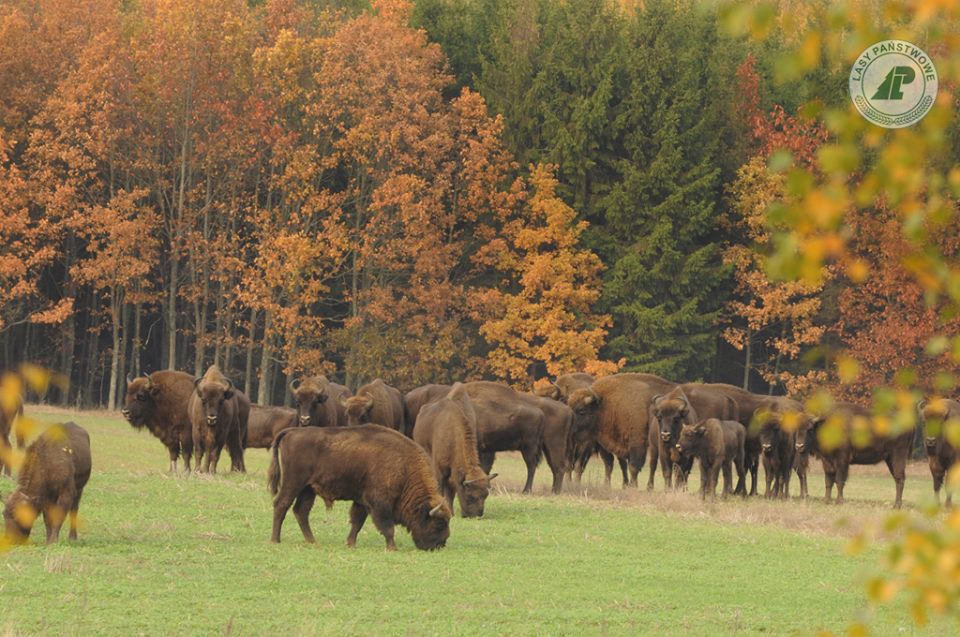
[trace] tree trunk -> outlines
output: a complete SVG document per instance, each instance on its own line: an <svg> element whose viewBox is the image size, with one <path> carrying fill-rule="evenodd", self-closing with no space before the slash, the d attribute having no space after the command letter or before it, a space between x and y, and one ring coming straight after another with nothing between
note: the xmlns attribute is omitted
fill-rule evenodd
<svg viewBox="0 0 960 637"><path fill-rule="evenodd" d="M108 409L114 409L116 405L117 391L117 380L119 371L121 341L120 336L120 325L122 318L121 298L122 294L116 290L111 291L111 341L112 345L111 356L110 374L108 386L108 396L106 404Z"/></svg>
<svg viewBox="0 0 960 637"><path fill-rule="evenodd" d="M752 363L752 330L747 326L745 349L745 360L743 382L742 386L744 390L749 391L749 382Z"/></svg>
<svg viewBox="0 0 960 637"><path fill-rule="evenodd" d="M270 393L272 385L272 366L271 362L272 350L272 338L271 334L273 317L271 312L267 309L265 316L263 338L261 349L261 358L258 385L258 396L257 403L261 405L266 405L270 404Z"/></svg>
<svg viewBox="0 0 960 637"><path fill-rule="evenodd" d="M177 328L176 317L177 281L179 274L179 265L178 260L175 254L175 247L172 247L170 257L170 283L168 292L167 311L167 344L168 349L167 364L167 369L174 370L177 368Z"/></svg>
<svg viewBox="0 0 960 637"><path fill-rule="evenodd" d="M245 371L245 377L244 392L248 397L252 395L253 363L253 357L257 318L257 311L251 307L248 331L248 340L246 352Z"/></svg>

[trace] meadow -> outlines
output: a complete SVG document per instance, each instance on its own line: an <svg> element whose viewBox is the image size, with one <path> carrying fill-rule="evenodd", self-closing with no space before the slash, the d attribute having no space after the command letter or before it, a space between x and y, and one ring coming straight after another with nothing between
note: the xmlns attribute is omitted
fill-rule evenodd
<svg viewBox="0 0 960 637"><path fill-rule="evenodd" d="M290 512L280 546L268 543L273 513L265 482L268 452L248 450L246 475L224 474L230 463L222 458L219 476L168 476L166 450L146 432L136 432L114 412L71 412L28 405L28 413L46 424L71 418L86 428L92 437L94 471L84 497L79 542L43 547L43 523L38 521L29 545L0 555L0 635L685 635L814 635L819 628L840 631L852 621L868 619L875 635L949 635L956 627L941 624L922 630L914 628L904 607L868 610L863 592L865 580L879 568L882 546L851 557L844 548L855 529L888 513L895 489L885 469L853 467L844 507L822 504L822 476L815 470L810 482L813 499L784 502L734 498L704 503L693 493L664 493L658 476L656 492L637 491L603 487L601 462L592 462L582 484L556 496L549 494L547 466L541 464L533 496L519 494L523 473L520 458L501 453L494 468L501 474L482 520L453 519L446 549L435 552L417 551L406 531L397 529L398 552L385 553L383 539L368 522L354 550L346 548L348 502L327 511L318 503L311 518L318 544L306 545ZM904 499L910 507L932 501L929 472L922 463L909 468ZM0 493L9 494L14 481L0 476Z"/></svg>

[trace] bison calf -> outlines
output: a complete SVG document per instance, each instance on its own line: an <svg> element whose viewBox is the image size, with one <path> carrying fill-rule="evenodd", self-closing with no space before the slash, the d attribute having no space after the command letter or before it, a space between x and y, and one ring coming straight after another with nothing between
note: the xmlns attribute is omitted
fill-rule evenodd
<svg viewBox="0 0 960 637"><path fill-rule="evenodd" d="M58 540L61 527L68 513L70 518L69 539L77 539L77 516L80 500L91 471L91 460L89 436L85 430L73 422L51 426L27 448L25 458L18 476L17 487L7 500L3 514L8 538L15 543L25 543L28 539L37 516L42 513L47 531L46 543L50 544Z"/></svg>
<svg viewBox="0 0 960 637"><path fill-rule="evenodd" d="M347 539L348 546L355 546L357 536L369 514L386 540L387 550L395 550L394 527L398 522L409 530L418 549L430 550L443 547L449 535L450 508L439 492L429 458L421 447L399 432L377 425L359 425L345 428L308 428L286 429L278 435L271 449L272 460L268 472L268 486L274 497L274 521L271 541L279 542L282 523L291 504L305 539L312 544L315 540L309 525L309 513L318 494L329 509L336 500L353 501L350 511L351 530Z"/></svg>
<svg viewBox="0 0 960 637"><path fill-rule="evenodd" d="M724 475L724 495L732 493L745 495L745 472L744 463L746 431L742 424L735 421L722 421L713 417L695 425L683 425L676 448L681 458L697 457L700 461L701 473L701 498L708 496L715 497L716 488L721 467ZM732 490L732 476L731 465L735 465L738 478L736 488Z"/></svg>

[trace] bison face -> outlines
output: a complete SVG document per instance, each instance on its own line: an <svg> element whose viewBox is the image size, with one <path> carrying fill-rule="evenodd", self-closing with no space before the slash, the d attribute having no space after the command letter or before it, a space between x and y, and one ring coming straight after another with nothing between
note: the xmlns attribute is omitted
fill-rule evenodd
<svg viewBox="0 0 960 637"><path fill-rule="evenodd" d="M681 459L695 455L699 450L706 432L706 428L702 423L695 425L683 425L680 432L679 438L675 446L675 449Z"/></svg>
<svg viewBox="0 0 960 637"><path fill-rule="evenodd" d="M581 388L572 392L567 401L568 406L574 411L574 419L573 428L575 431L584 430L592 430L595 428L596 418L601 402L600 396L590 388Z"/></svg>
<svg viewBox="0 0 960 637"><path fill-rule="evenodd" d="M297 404L297 422L298 426L321 426L325 412L325 404L328 398L326 390L318 386L308 386L306 382L298 386L300 387L292 392Z"/></svg>
<svg viewBox="0 0 960 637"><path fill-rule="evenodd" d="M481 474L480 476L469 479L465 478L461 481L458 496L459 496L461 512L462 517L482 517L484 513L484 509L485 501L489 494L490 486L490 482L499 474L493 474L486 476Z"/></svg>
<svg viewBox="0 0 960 637"><path fill-rule="evenodd" d="M370 423L370 413L374 404L374 400L372 396L366 395L357 395L345 399L341 398L341 403L346 411L348 420L348 425L353 426Z"/></svg>
<svg viewBox="0 0 960 637"><path fill-rule="evenodd" d="M417 548L423 550L432 550L443 548L449 536L449 522L453 514L445 501L441 497L439 501L423 505L418 514L418 524L411 526L411 535Z"/></svg>
<svg viewBox="0 0 960 637"><path fill-rule="evenodd" d="M781 433L779 426L775 423L768 423L760 430L760 441L762 453L767 456L771 456L775 454L779 446Z"/></svg>
<svg viewBox="0 0 960 637"><path fill-rule="evenodd" d="M23 544L27 542L34 522L38 514L36 508L27 497L16 491L9 498L4 508L3 515L7 539L14 544Z"/></svg>
<svg viewBox="0 0 960 637"><path fill-rule="evenodd" d="M201 401L202 407L206 422L209 427L215 427L219 421L222 410L225 402L233 397L234 394L232 384L228 379L226 385L218 382L201 382L202 379L198 379L195 384L197 394Z"/></svg>
<svg viewBox="0 0 960 637"><path fill-rule="evenodd" d="M132 380L128 379L127 391L121 412L125 419L134 427L138 429L144 427L149 417L156 405L155 401L161 389L148 377L143 377Z"/></svg>
<svg viewBox="0 0 960 637"><path fill-rule="evenodd" d="M823 419L812 420L809 418L803 418L796 432L795 451L802 454L807 453L813 450L815 446L815 441L816 429L823 421Z"/></svg>

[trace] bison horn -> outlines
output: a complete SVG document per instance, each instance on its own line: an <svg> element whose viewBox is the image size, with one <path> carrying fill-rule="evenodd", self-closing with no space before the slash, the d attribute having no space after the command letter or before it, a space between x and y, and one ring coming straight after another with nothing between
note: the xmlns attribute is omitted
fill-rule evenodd
<svg viewBox="0 0 960 637"><path fill-rule="evenodd" d="M926 405L927 401L925 399L921 399L917 404L917 411L921 413Z"/></svg>
<svg viewBox="0 0 960 637"><path fill-rule="evenodd" d="M297 390L300 385L301 384L300 379L294 378L289 384L289 386L291 393L296 393Z"/></svg>
<svg viewBox="0 0 960 637"><path fill-rule="evenodd" d="M429 511L429 517L441 517L441 514L443 506L443 501Z"/></svg>
<svg viewBox="0 0 960 637"><path fill-rule="evenodd" d="M202 379L202 377L195 377L194 384L195 387L197 387L201 381Z"/></svg>
<svg viewBox="0 0 960 637"><path fill-rule="evenodd" d="M489 475L488 474L487 479L489 481L491 481L498 476L498 473L494 473Z"/></svg>
<svg viewBox="0 0 960 637"><path fill-rule="evenodd" d="M126 377L126 384L129 385L133 382L133 380L130 374L127 374Z"/></svg>
<svg viewBox="0 0 960 637"><path fill-rule="evenodd" d="M656 407L663 397L662 395L658 394L653 397L652 400L653 405Z"/></svg>

